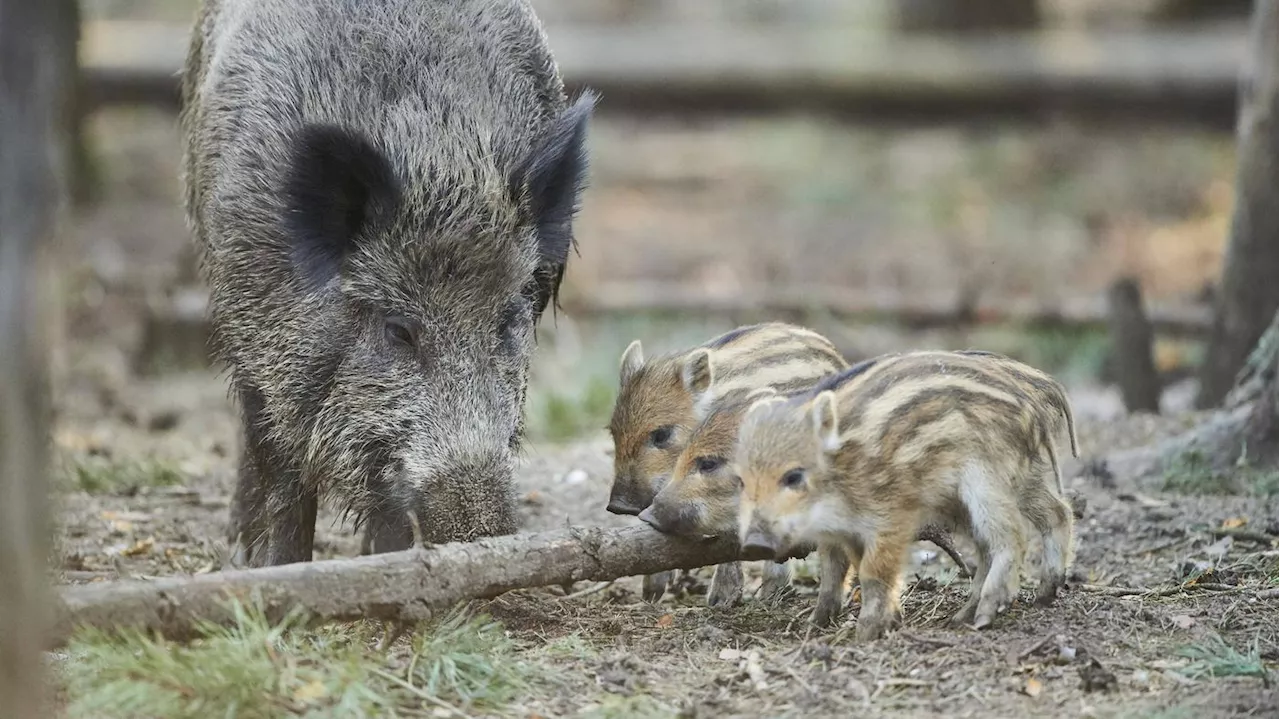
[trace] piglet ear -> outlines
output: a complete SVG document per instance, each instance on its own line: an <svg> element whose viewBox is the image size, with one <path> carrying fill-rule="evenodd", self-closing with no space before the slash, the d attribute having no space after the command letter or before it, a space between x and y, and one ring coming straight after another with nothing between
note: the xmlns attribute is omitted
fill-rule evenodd
<svg viewBox="0 0 1280 719"><path fill-rule="evenodd" d="M304 126L293 138L290 162L283 186L284 208L283 226L292 246L291 256L296 271L310 289L321 287L340 272L344 258L355 248L359 239L379 224L390 221L400 202L399 183L384 154L367 139L354 131L330 125L313 124Z"/></svg>
<svg viewBox="0 0 1280 719"><path fill-rule="evenodd" d="M835 395L829 389L819 393L814 400L811 410L811 415L815 434L824 453L835 453L840 447L839 427Z"/></svg>
<svg viewBox="0 0 1280 719"><path fill-rule="evenodd" d="M620 362L620 384L625 386L640 369L644 363L643 351L641 341L638 339L630 343L622 355Z"/></svg>
<svg viewBox="0 0 1280 719"><path fill-rule="evenodd" d="M684 388L692 397L696 405L710 388L714 380L714 373L712 365L710 352L704 348L698 348L689 353L683 360L681 368L681 380Z"/></svg>
<svg viewBox="0 0 1280 719"><path fill-rule="evenodd" d="M550 125L528 155L519 163L512 177L513 187L517 196L527 196L535 223L539 253L538 284L535 308L539 314L557 295L570 250L574 244L572 221L578 209L580 196L586 184L588 163L586 149L587 126L597 99L593 92L586 91Z"/></svg>

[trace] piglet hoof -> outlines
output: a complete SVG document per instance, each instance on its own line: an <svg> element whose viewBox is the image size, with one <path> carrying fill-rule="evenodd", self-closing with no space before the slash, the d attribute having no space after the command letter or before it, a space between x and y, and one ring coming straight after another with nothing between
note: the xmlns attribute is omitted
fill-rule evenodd
<svg viewBox="0 0 1280 719"><path fill-rule="evenodd" d="M860 618L856 628L854 637L855 641L860 643L873 641L883 637L889 628L890 622L885 620L872 620L865 618Z"/></svg>
<svg viewBox="0 0 1280 719"><path fill-rule="evenodd" d="M830 606L820 603L815 609L811 618L811 622L815 627L822 628L832 627L836 622L839 616L839 607L835 606Z"/></svg>
<svg viewBox="0 0 1280 719"><path fill-rule="evenodd" d="M963 608L950 618L949 625L954 628L960 628L970 626L975 614L976 606L967 603Z"/></svg>
<svg viewBox="0 0 1280 719"><path fill-rule="evenodd" d="M721 567L716 568L707 597L707 605L713 607L731 607L737 604L742 599L743 587L741 570Z"/></svg>
<svg viewBox="0 0 1280 719"><path fill-rule="evenodd" d="M642 587L642 596L645 601L656 602L662 598L671 580L671 572L662 572L657 574L647 575L643 578Z"/></svg>
<svg viewBox="0 0 1280 719"><path fill-rule="evenodd" d="M1061 590L1065 583L1063 579L1059 577L1043 581L1037 592L1035 603L1041 606L1048 606L1054 603L1060 595Z"/></svg>

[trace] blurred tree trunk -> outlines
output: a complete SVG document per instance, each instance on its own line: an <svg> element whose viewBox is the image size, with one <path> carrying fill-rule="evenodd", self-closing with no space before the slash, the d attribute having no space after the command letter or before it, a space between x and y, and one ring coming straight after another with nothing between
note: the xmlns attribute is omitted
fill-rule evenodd
<svg viewBox="0 0 1280 719"><path fill-rule="evenodd" d="M1042 22L1042 13L1037 0L896 0L893 4L896 10L897 26L901 31L972 32L1022 30L1036 29Z"/></svg>
<svg viewBox="0 0 1280 719"><path fill-rule="evenodd" d="M98 196L98 181L97 168L85 130L84 85L79 63L79 45L81 34L81 8L79 0L43 0L60 6L55 20L56 54L59 65L58 72L65 80L59 93L59 107L57 114L64 126L66 145L63 161L69 199L73 205L82 206L93 202Z"/></svg>
<svg viewBox="0 0 1280 719"><path fill-rule="evenodd" d="M1115 282L1108 293L1109 305L1109 327L1112 368L1120 388L1124 404L1129 412L1158 412L1162 386L1153 358L1153 332L1143 307L1140 288L1134 278L1122 277Z"/></svg>
<svg viewBox="0 0 1280 719"><path fill-rule="evenodd" d="M57 29L68 4L65 0L0 0L0 699L0 718L48 717L43 708L43 644L51 616L44 569L47 550L46 470L48 413L43 328L37 295L41 252L51 236L63 199L58 173L63 170L66 125L57 121L68 85L67 68L62 61L66 36Z"/></svg>
<svg viewBox="0 0 1280 719"><path fill-rule="evenodd" d="M1240 93L1237 147L1236 195L1220 290L1217 294L1214 324L1200 376L1200 388L1195 404L1200 408L1216 407L1231 388L1243 364L1277 310L1279 248L1277 170L1277 0L1256 0L1251 34L1251 50Z"/></svg>

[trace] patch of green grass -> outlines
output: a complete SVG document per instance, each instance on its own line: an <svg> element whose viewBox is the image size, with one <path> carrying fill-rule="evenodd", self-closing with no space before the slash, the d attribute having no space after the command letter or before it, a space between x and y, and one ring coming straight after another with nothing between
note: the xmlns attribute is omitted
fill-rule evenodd
<svg viewBox="0 0 1280 719"><path fill-rule="evenodd" d="M152 458L137 460L120 460L97 457L85 457L64 460L64 482L72 489L94 494L131 492L143 487L158 487L180 485L184 483L184 476L170 463Z"/></svg>
<svg viewBox="0 0 1280 719"><path fill-rule="evenodd" d="M555 442L567 441L602 429L608 421L613 408L615 389L612 384L597 376L588 378L584 386L572 387L567 391L533 391L529 399L529 435L536 440L547 440Z"/></svg>
<svg viewBox="0 0 1280 719"><path fill-rule="evenodd" d="M1216 633L1200 644L1190 645L1180 648L1176 654L1191 660L1189 664L1178 671L1191 679L1206 677L1216 678L1238 676L1268 679L1269 673L1260 657L1256 638L1243 654L1229 645Z"/></svg>
<svg viewBox="0 0 1280 719"><path fill-rule="evenodd" d="M304 629L299 614L273 624L254 605L234 605L235 624L227 628L205 626L197 640L183 646L135 632L113 637L97 631L83 631L74 638L62 674L70 702L69 717L191 717L388 716L411 711L418 714L455 707L493 708L509 702L524 694L538 670L519 656L519 650L498 622L462 611L452 612L437 623L420 625L407 653L387 655L374 650L379 629L371 624Z"/></svg>
<svg viewBox="0 0 1280 719"><path fill-rule="evenodd" d="M663 704L649 695L643 694L636 694L631 696L605 695L600 702L581 711L578 716L588 719L669 719L677 716L679 712Z"/></svg>
<svg viewBox="0 0 1280 719"><path fill-rule="evenodd" d="M1242 461L1225 470L1218 467L1201 450L1192 448L1182 452L1167 462L1163 470L1164 490L1172 492L1191 495L1214 494L1243 494L1267 497L1274 497L1280 489L1276 470L1256 467Z"/></svg>

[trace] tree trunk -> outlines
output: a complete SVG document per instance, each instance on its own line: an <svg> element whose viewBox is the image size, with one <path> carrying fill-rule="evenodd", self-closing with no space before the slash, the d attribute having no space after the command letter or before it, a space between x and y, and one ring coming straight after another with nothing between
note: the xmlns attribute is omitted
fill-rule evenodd
<svg viewBox="0 0 1280 719"><path fill-rule="evenodd" d="M85 83L80 67L79 48L81 33L81 8L78 0L41 0L59 6L56 21L56 53L60 76L65 78L60 94L58 116L61 121L65 139L65 151L62 158L69 200L73 206L85 206L98 197L99 179L90 144L85 131L86 106Z"/></svg>
<svg viewBox="0 0 1280 719"><path fill-rule="evenodd" d="M1278 277L1280 261L1277 184L1277 0L1256 0L1249 63L1244 75L1239 106L1236 196L1221 284L1216 303L1214 325L1201 373L1196 407L1207 408L1219 405L1233 384L1243 364L1277 310Z"/></svg>
<svg viewBox="0 0 1280 719"><path fill-rule="evenodd" d="M43 705L43 646L49 606L44 568L48 542L45 476L48 414L45 368L45 343L37 293L40 255L52 233L63 195L58 175L62 148L57 119L66 84L65 68L58 65L60 38L57 28L63 3L41 0L0 0L0 699L0 717L48 717Z"/></svg>
<svg viewBox="0 0 1280 719"><path fill-rule="evenodd" d="M1132 278L1122 278L1115 283L1109 292L1110 316L1109 327L1112 367L1121 390L1124 403L1128 412L1158 412L1161 392L1161 382L1153 359L1153 331L1144 311L1139 286Z"/></svg>
<svg viewBox="0 0 1280 719"><path fill-rule="evenodd" d="M606 580L675 569L687 569L729 562L739 557L736 541L697 541L661 534L645 525L618 529L571 529L535 534L514 535L347 559L328 560L153 580L100 583L64 588L54 646L63 643L77 625L107 629L132 627L153 630L178 641L193 638L200 620L225 624L235 619L225 599L259 597L267 616L276 621L294 608L306 611L312 621L342 621L369 618L394 621L412 621L427 618L431 612L470 598L491 598L514 589L559 585L582 580Z"/></svg>
<svg viewBox="0 0 1280 719"><path fill-rule="evenodd" d="M1034 29L1041 25L1042 15L1037 0L895 0L897 27L904 32L926 31L943 32L979 32Z"/></svg>

